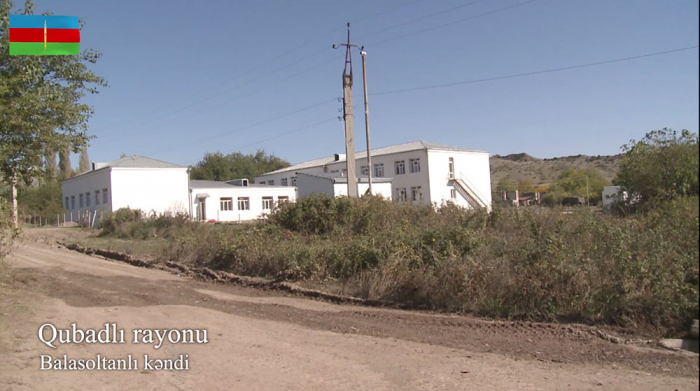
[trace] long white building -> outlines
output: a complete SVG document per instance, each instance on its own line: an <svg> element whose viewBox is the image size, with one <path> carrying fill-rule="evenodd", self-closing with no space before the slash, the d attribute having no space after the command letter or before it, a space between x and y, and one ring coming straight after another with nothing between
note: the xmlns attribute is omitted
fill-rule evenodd
<svg viewBox="0 0 700 391"><path fill-rule="evenodd" d="M489 153L423 141L417 141L398 145L371 150L373 178L390 178L392 186L391 199L397 202L408 202L428 204L439 204L449 201L465 207L491 209L491 185L489 161ZM336 154L329 157L308 161L258 176L254 182L259 185L280 186L297 186L299 174L319 174L343 177L346 170L345 154ZM360 177L367 177L369 170L366 151L356 153L356 171ZM299 194L305 193L300 190Z"/></svg>

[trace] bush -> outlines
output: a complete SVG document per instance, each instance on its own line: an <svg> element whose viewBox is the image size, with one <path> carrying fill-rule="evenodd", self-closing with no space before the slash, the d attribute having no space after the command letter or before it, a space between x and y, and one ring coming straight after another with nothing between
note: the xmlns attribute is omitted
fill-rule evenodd
<svg viewBox="0 0 700 391"><path fill-rule="evenodd" d="M482 210L470 211L449 203L436 208L398 204L371 197L333 199L318 196L285 205L272 213L267 220L248 225L213 225L158 218L144 218L132 212L115 213L113 233L139 235L142 229L168 239L163 255L238 274L300 281L322 286L341 286L340 292L364 298L386 300L427 308L477 312L489 316L541 319L563 319L656 327L662 333L683 330L698 313L698 198L675 200L646 213L622 217L591 211L587 208L565 211L561 208L496 208L489 214Z"/></svg>

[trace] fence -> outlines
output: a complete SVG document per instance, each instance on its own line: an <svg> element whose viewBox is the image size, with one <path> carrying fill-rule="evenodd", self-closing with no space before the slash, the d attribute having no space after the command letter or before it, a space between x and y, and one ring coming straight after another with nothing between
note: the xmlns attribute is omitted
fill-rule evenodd
<svg viewBox="0 0 700 391"><path fill-rule="evenodd" d="M55 227L77 225L83 227L99 228L99 222L104 212L100 210L88 211L78 211L68 212L61 214L54 214L25 212L20 213L19 220L26 225L38 227Z"/></svg>

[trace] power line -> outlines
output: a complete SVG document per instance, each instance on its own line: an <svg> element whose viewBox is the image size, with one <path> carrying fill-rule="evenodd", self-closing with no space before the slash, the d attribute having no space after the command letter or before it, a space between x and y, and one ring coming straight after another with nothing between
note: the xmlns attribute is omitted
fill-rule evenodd
<svg viewBox="0 0 700 391"><path fill-rule="evenodd" d="M201 138L197 140L158 151L153 155L159 155L163 153L189 146L196 143L199 143L239 132L245 130L285 117L320 106L333 101L337 101L337 97L332 99L325 100L312 105L283 114L249 125L229 131L221 133L205 138Z"/></svg>
<svg viewBox="0 0 700 391"><path fill-rule="evenodd" d="M399 39L410 36L415 35L434 30L450 26L456 24L461 23L479 18L493 14L511 9L535 2L536 0L529 0L524 2L508 6L478 15L465 18L435 26L414 32L409 33L395 37L368 44L376 46L381 44Z"/></svg>
<svg viewBox="0 0 700 391"><path fill-rule="evenodd" d="M485 0L476 0L471 2L454 7L441 11L431 14L420 17L409 21L398 24L385 28L357 37L356 39L359 39L378 34L401 27L407 25L415 23L426 19L446 13L451 12L483 1Z"/></svg>
<svg viewBox="0 0 700 391"><path fill-rule="evenodd" d="M645 54L615 59L569 66L516 74L469 80L442 84L417 87L388 91L377 92L370 95L384 95L407 92L441 88L469 84L506 79L522 77L569 70L589 67L608 64L638 59L662 55L694 49L698 48L698 45L692 46Z"/></svg>
<svg viewBox="0 0 700 391"><path fill-rule="evenodd" d="M337 121L338 119L337 117L333 117L310 125L302 127L289 131L282 133L276 135L265 139L241 146L237 147L239 151L245 148L259 144L279 138L295 133L314 127L333 121ZM188 161L187 164L195 161L200 160L200 158L196 158ZM230 150L226 153L230 153L234 150Z"/></svg>

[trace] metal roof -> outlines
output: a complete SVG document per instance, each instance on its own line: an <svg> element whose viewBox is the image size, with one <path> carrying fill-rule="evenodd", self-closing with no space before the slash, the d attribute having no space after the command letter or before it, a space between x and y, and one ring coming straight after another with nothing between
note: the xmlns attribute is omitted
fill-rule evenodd
<svg viewBox="0 0 700 391"><path fill-rule="evenodd" d="M224 182L209 180L190 180L190 188L196 189L215 188L228 188L241 187L239 186L235 186Z"/></svg>
<svg viewBox="0 0 700 391"><path fill-rule="evenodd" d="M138 155L130 155L106 164L106 166L112 167L129 168L184 168L186 167L175 164Z"/></svg>
<svg viewBox="0 0 700 391"><path fill-rule="evenodd" d="M320 178L327 179L335 183L347 183L347 177L336 176L327 174L313 173L306 173L300 172L299 175L303 175ZM372 180L373 183L391 183L394 178L380 177L377 178L373 177ZM367 183L369 178L365 176L363 177L357 177L357 183Z"/></svg>
<svg viewBox="0 0 700 391"><path fill-rule="evenodd" d="M373 157L397 153L420 150L440 150L466 152L486 153L485 151L475 150L423 141L416 141L407 143L373 149L371 151ZM307 168L318 167L337 162L345 162L345 155L340 155L339 160L335 160L335 156L321 158L304 162L274 171L260 175L260 177L280 173L294 171ZM355 154L356 159L366 158L368 152L364 151L360 151Z"/></svg>

